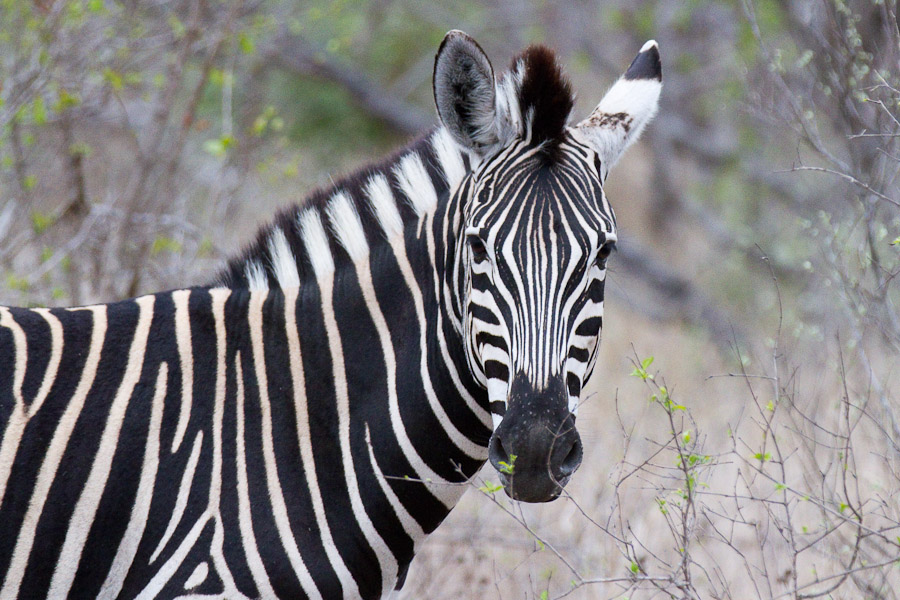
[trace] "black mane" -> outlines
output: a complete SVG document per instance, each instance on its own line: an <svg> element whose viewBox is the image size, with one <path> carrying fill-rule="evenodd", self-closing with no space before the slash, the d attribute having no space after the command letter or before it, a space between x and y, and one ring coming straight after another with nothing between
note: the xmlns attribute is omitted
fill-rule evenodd
<svg viewBox="0 0 900 600"><path fill-rule="evenodd" d="M545 155L552 161L561 141L574 104L574 96L571 85L558 62L554 52L543 46L531 46L513 60L513 71L517 70L523 75L518 92L518 98L522 116L525 120L526 132L530 130L532 142L536 145L541 145Z"/></svg>
<svg viewBox="0 0 900 600"><path fill-rule="evenodd" d="M444 179L436 165L437 161L430 141L436 129L430 129L407 145L384 159L370 164L334 181L332 185L315 189L303 200L280 210L273 219L259 229L254 240L239 253L232 256L212 281L212 285L243 288L247 287L246 266L252 261L258 262L264 269L267 280L274 285L277 280L273 271L268 242L272 231L279 228L284 234L297 262L297 269L302 281L311 273L311 266L297 226L297 218L301 211L310 209L318 211L324 223L328 221L323 213L328 202L336 193L343 192L351 199L359 214L369 245L378 244L382 235L363 189L369 180L375 175L380 174L386 177L397 199L406 199L392 174L392 169L402 157L414 152L418 154L435 183ZM336 263L349 262L349 258L333 236L329 235L329 241ZM417 219L409 202L398 202L398 209L404 222Z"/></svg>

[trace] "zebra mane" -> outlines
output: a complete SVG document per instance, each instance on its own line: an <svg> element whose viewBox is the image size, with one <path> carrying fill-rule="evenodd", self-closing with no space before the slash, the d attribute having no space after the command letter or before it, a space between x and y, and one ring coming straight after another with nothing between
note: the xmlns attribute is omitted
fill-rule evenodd
<svg viewBox="0 0 900 600"><path fill-rule="evenodd" d="M433 209L437 199L460 180L469 167L469 160L443 128L436 128L382 161L373 163L312 192L305 200L279 211L271 222L260 229L253 241L227 263L226 267L213 279L212 286L258 289L299 287L320 268L337 269L354 262L393 235L400 234L407 223L416 222ZM423 193L410 193L410 189L423 189Z"/></svg>
<svg viewBox="0 0 900 600"><path fill-rule="evenodd" d="M574 104L574 94L570 83L552 50L543 46L531 46L513 59L510 71L501 83L501 90L508 79L512 83L522 121L521 134L535 145L540 146L549 163L554 161Z"/></svg>

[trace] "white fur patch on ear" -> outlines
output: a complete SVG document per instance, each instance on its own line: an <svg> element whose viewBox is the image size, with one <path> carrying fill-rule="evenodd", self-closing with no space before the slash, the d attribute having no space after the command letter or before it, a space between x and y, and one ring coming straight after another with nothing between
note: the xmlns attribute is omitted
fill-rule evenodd
<svg viewBox="0 0 900 600"><path fill-rule="evenodd" d="M594 147L601 159L605 176L626 149L639 138L643 130L656 114L662 86L662 75L657 42L651 40L644 45L626 72L610 89L590 116L576 126L574 130L582 135L585 141Z"/></svg>
<svg viewBox="0 0 900 600"><path fill-rule="evenodd" d="M642 127L655 116L658 106L658 100L662 86L661 82L653 79L626 79L622 78L614 85L604 97L597 108L598 111L607 115L613 115L619 113L626 113L638 124Z"/></svg>

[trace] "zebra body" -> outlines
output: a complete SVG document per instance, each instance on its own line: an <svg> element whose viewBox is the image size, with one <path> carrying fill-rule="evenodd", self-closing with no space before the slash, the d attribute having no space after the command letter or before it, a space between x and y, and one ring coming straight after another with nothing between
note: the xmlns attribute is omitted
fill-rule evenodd
<svg viewBox="0 0 900 600"><path fill-rule="evenodd" d="M317 193L301 207L284 212L209 286L162 293L111 304L69 309L0 309L0 599L75 596L113 598L378 598L402 582L418 544L442 521L488 456L495 465L515 464L500 474L512 498L542 502L558 496L582 456L573 416L582 387L593 366L601 321L605 256L615 239L615 220L601 188L606 170L652 116L659 91L659 60L655 45L647 45L612 92L612 107L633 102L626 91L655 85L652 104L638 113L605 109L574 128L566 126L572 95L548 50L529 49L495 86L490 63L470 37L452 31L437 54L435 94L443 125L388 161ZM539 80L561 99L533 89ZM486 84L495 96L483 105Z"/></svg>

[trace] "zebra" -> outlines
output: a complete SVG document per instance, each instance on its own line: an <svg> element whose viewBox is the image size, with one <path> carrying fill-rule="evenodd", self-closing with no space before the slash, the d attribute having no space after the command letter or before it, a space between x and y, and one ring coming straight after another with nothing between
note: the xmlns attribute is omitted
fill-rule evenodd
<svg viewBox="0 0 900 600"><path fill-rule="evenodd" d="M607 261L617 241L615 216L602 187L610 169L655 114L662 84L658 44L650 40L588 118L570 127L573 91L552 50L539 46L528 47L499 78L478 42L460 31L450 31L436 52L433 85L439 125L396 155L312 194L304 203L281 212L211 283L112 303L65 309L0 307L0 598L379 598L401 587L416 549L450 512L482 465L490 459L511 499L541 503L558 497L583 458L575 420L581 393L597 359Z"/></svg>

